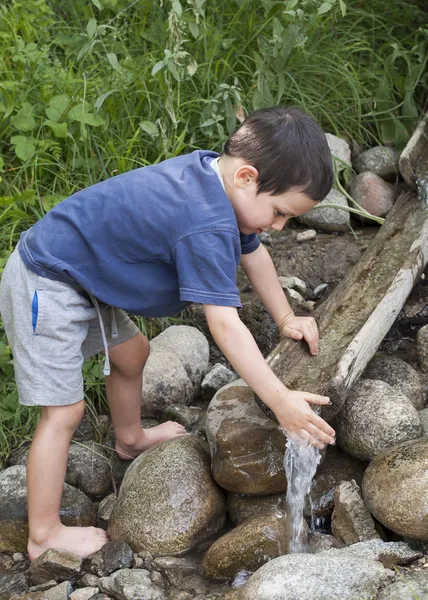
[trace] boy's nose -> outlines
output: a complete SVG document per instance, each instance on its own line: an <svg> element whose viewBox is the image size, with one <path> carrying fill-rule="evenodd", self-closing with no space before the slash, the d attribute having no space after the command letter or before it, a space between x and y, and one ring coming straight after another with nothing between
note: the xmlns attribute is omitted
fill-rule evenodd
<svg viewBox="0 0 428 600"><path fill-rule="evenodd" d="M288 218L284 217L280 217L282 218L277 218L271 226L271 228L277 231L281 231L284 227L288 220Z"/></svg>

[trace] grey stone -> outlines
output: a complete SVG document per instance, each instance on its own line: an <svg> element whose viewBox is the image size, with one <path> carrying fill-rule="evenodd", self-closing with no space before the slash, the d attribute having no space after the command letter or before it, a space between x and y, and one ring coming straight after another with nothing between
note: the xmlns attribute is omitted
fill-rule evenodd
<svg viewBox="0 0 428 600"><path fill-rule="evenodd" d="M99 577L94 574L88 573L83 573L79 578L76 584L78 588L85 587L94 587L98 588L99 582Z"/></svg>
<svg viewBox="0 0 428 600"><path fill-rule="evenodd" d="M354 162L354 168L359 173L366 171L370 171L385 179L394 180L398 177L399 173L398 164L400 154L394 148L382 146L376 146L374 147L362 152Z"/></svg>
<svg viewBox="0 0 428 600"><path fill-rule="evenodd" d="M347 198L340 192L332 188L326 198L317 204L317 207L312 209L300 217L302 223L306 225L322 231L331 232L341 232L348 231L350 220L349 212L338 208L324 207L325 204L334 204L348 208Z"/></svg>
<svg viewBox="0 0 428 600"><path fill-rule="evenodd" d="M138 570L134 569L123 569L114 573L109 577L101 578L99 584L101 591L113 596L117 600L167 600L167 597L163 589L158 586L151 581L149 572L143 569Z"/></svg>
<svg viewBox="0 0 428 600"><path fill-rule="evenodd" d="M316 237L316 231L313 229L309 229L304 231L300 232L296 235L296 241L301 242L308 241Z"/></svg>
<svg viewBox="0 0 428 600"><path fill-rule="evenodd" d="M81 444L72 443L70 447L66 476L66 482L74 487L80 489L89 496L94 497L105 496L111 488L112 482L112 478L110 464L104 451L100 445L90 441Z"/></svg>
<svg viewBox="0 0 428 600"><path fill-rule="evenodd" d="M30 567L30 573L31 581L33 585L44 583L52 579L57 582L61 582L69 580L75 580L80 573L82 564L82 559L78 556L66 550L53 548L55 549L48 549L31 562Z"/></svg>
<svg viewBox="0 0 428 600"><path fill-rule="evenodd" d="M273 244L272 236L268 233L267 232L263 232L259 234L259 238L261 243L268 246L272 246Z"/></svg>
<svg viewBox="0 0 428 600"><path fill-rule="evenodd" d="M415 600L416 598L419 600L428 600L428 568L418 572L403 574L403 580L399 580L383 589L378 595L377 600Z"/></svg>
<svg viewBox="0 0 428 600"><path fill-rule="evenodd" d="M166 582L164 577L159 571L153 570L151 573L150 578L151 576L151 581L160 587L164 588L167 586L167 582Z"/></svg>
<svg viewBox="0 0 428 600"><path fill-rule="evenodd" d="M419 363L421 369L424 373L428 373L428 325L425 325L419 329L416 336L417 352L418 363Z"/></svg>
<svg viewBox="0 0 428 600"><path fill-rule="evenodd" d="M201 385L201 395L203 399L211 400L215 393L225 385L236 379L235 373L220 363L216 363L211 370L204 378Z"/></svg>
<svg viewBox="0 0 428 600"><path fill-rule="evenodd" d="M363 379L374 379L384 381L404 394L410 401L418 411L424 408L426 403L421 377L417 371L410 365L400 358L391 356L385 356L372 359L369 363L362 376Z"/></svg>
<svg viewBox="0 0 428 600"><path fill-rule="evenodd" d="M362 499L360 489L354 480L350 481L343 481L336 488L334 496L334 508L331 523L332 532L335 538L348 545L373 539L379 539L380 537L376 531L374 522Z"/></svg>
<svg viewBox="0 0 428 600"><path fill-rule="evenodd" d="M54 580L49 580L49 581L36 585L30 587L28 591L33 592L46 591L52 588L57 587L58 583Z"/></svg>
<svg viewBox="0 0 428 600"><path fill-rule="evenodd" d="M111 515L113 509L116 502L117 498L116 494L111 494L102 499L98 507L97 514L97 519L103 522L107 523Z"/></svg>
<svg viewBox="0 0 428 600"><path fill-rule="evenodd" d="M355 176L350 183L350 194L357 203L364 209L372 215L380 217L385 217L390 211L399 193L398 189L385 181L377 175L369 171L366 171ZM362 220L371 220L361 216Z"/></svg>
<svg viewBox="0 0 428 600"><path fill-rule="evenodd" d="M374 458L365 472L362 485L363 498L372 515L386 527L399 535L422 540L428 540L428 524L426 502L428 495L428 480L426 474L428 470L428 438L424 438L404 442L386 450Z"/></svg>
<svg viewBox="0 0 428 600"><path fill-rule="evenodd" d="M0 472L0 552L7 552L26 551L28 536L28 511L26 477L26 468L22 466L13 466ZM60 513L61 520L65 525L74 526L87 526L92 525L94 518L92 503L85 494L65 483L61 504Z"/></svg>
<svg viewBox="0 0 428 600"><path fill-rule="evenodd" d="M416 560L422 556L422 553L411 549L409 545L403 542L385 542L379 539L373 539L356 543L341 549L331 549L324 552L322 555L360 558L361 559L377 561L383 564L383 567L390 568L396 565L406 565Z"/></svg>
<svg viewBox="0 0 428 600"><path fill-rule="evenodd" d="M152 562L153 567L159 571L163 572L168 571L175 571L179 572L184 575L192 574L198 571L197 565L194 561L189 558L184 558L168 556L154 558Z"/></svg>
<svg viewBox="0 0 428 600"><path fill-rule="evenodd" d="M348 397L343 408L339 414L336 429L338 445L352 455L362 460L370 460L384 450L402 442L422 437L422 429L419 414L406 396L383 381L371 380L367 379L359 382Z"/></svg>
<svg viewBox="0 0 428 600"><path fill-rule="evenodd" d="M8 597L8 600L69 600L72 592L73 591L70 582L66 581L60 584L50 588L44 591L28 592L23 595L13 595Z"/></svg>
<svg viewBox="0 0 428 600"><path fill-rule="evenodd" d="M332 535L320 533L321 532L314 532L310 533L308 540L309 552L312 554L317 554L326 550L333 548L342 548L343 544Z"/></svg>
<svg viewBox="0 0 428 600"><path fill-rule="evenodd" d="M249 580L245 586L235 591L229 596L224 596L229 600L302 600L302 594L304 590L304 600L372 600L380 589L395 579L395 574L377 562L352 557L328 556L326 552L314 555L306 554L293 554L279 557L262 566Z"/></svg>
<svg viewBox="0 0 428 600"><path fill-rule="evenodd" d="M101 550L104 556L104 574L108 575L120 569L127 568L131 568L133 563L133 552L130 546L126 542L120 541L112 541L105 544Z"/></svg>
<svg viewBox="0 0 428 600"><path fill-rule="evenodd" d="M99 591L98 587L87 587L85 588L81 588L73 592L70 596L70 600L88 600L94 596L96 593L97 595Z"/></svg>
<svg viewBox="0 0 428 600"><path fill-rule="evenodd" d="M110 539L127 541L136 553L146 549L154 555L170 554L176 555L188 550L220 529L225 522L225 498L211 477L209 456L200 441L192 436L180 436L154 446L136 458L127 471L121 487L117 501L109 522Z"/></svg>
<svg viewBox="0 0 428 600"><path fill-rule="evenodd" d="M171 405L164 410L163 415L163 421L171 420L179 423L183 425L186 429L190 430L192 426L196 424L200 416L202 411L201 407L193 406Z"/></svg>
<svg viewBox="0 0 428 600"><path fill-rule="evenodd" d="M423 435L428 438L428 408L422 409L424 410L419 411L419 416L420 418L423 431Z"/></svg>
<svg viewBox="0 0 428 600"><path fill-rule="evenodd" d="M0 600L9 600L11 595L18 595L23 593L28 590L28 586L27 577L22 573L0 573Z"/></svg>
<svg viewBox="0 0 428 600"><path fill-rule="evenodd" d="M349 144L345 140L334 135L329 133L326 133L327 140L332 156L337 158L344 162L347 166L351 167L351 150Z"/></svg>

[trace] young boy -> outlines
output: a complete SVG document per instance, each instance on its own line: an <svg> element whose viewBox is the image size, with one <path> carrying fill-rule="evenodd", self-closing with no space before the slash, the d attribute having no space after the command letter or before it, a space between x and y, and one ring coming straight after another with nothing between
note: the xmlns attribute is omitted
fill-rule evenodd
<svg viewBox="0 0 428 600"><path fill-rule="evenodd" d="M146 316L174 315L192 302L202 303L213 338L237 372L274 412L282 428L320 447L334 442L334 430L310 409L309 403L326 404L329 399L315 394L288 390L270 370L252 336L237 314L240 301L235 272L239 262L284 336L306 340L313 355L318 353L318 331L313 317L295 317L280 286L271 258L256 236L263 231L282 230L289 218L305 213L326 196L332 185L332 162L325 135L315 121L297 109L275 108L259 110L249 116L226 144L223 153L197 151L112 178L78 192L55 207L22 236L5 269L1 283L0 308L13 355L20 403L43 406L29 455L27 470L29 525L28 553L32 560L49 547L65 548L85 558L107 542L107 534L102 529L64 527L59 520L59 511L71 438L84 413L82 365L85 358L104 350L107 397L115 430L117 454L124 459L134 457L155 443L186 433L183 427L171 421L144 431L140 425L142 372L150 351L148 341L123 311Z"/></svg>

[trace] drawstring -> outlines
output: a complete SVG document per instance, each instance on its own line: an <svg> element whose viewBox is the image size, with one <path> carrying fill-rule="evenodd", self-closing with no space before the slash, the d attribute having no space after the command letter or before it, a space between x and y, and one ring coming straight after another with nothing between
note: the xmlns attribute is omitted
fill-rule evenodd
<svg viewBox="0 0 428 600"><path fill-rule="evenodd" d="M98 300L90 294L90 298L96 310L98 316L104 349L105 355L105 359L103 371L104 376L109 376L111 372L107 339L106 336L102 317L98 301ZM113 306L109 308L111 308L111 338L117 338L118 335L117 325Z"/></svg>

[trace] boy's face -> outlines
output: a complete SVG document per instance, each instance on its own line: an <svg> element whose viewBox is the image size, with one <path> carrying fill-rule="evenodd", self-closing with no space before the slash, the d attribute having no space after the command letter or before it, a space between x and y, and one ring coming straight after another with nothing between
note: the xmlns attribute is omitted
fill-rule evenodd
<svg viewBox="0 0 428 600"><path fill-rule="evenodd" d="M264 192L257 195L257 171L252 172L253 167L249 167L250 171L239 174L235 179L231 200L235 213L240 231L245 234L267 232L271 229L281 231L289 219L303 214L315 207L317 203L297 189L288 191L280 195L274 195Z"/></svg>

